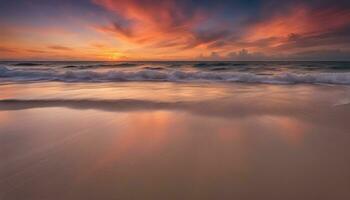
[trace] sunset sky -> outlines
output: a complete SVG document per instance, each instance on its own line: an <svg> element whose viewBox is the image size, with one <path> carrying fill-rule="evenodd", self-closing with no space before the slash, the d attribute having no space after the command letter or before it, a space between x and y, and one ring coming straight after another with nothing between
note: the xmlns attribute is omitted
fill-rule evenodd
<svg viewBox="0 0 350 200"><path fill-rule="evenodd" d="M331 1L313 0L308 1L288 0L259 0L194 0L190 1L182 0L59 0L0 0L0 60L7 60L350 60L350 0Z"/></svg>

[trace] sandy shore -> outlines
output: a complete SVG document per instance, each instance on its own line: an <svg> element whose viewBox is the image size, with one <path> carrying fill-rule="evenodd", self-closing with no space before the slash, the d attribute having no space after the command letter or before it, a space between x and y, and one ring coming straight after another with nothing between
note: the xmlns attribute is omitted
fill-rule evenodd
<svg viewBox="0 0 350 200"><path fill-rule="evenodd" d="M350 199L349 187L350 183L350 122L350 86L304 85L279 85L187 83L131 83L97 84L35 83L0 85L0 200L73 199L288 199Z"/></svg>

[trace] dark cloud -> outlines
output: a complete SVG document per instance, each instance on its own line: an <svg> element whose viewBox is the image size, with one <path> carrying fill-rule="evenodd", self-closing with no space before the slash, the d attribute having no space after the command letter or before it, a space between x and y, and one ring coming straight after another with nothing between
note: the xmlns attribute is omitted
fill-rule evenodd
<svg viewBox="0 0 350 200"><path fill-rule="evenodd" d="M133 35L133 31L131 27L128 25L116 22L114 22L112 28L111 32L112 31L113 31L117 33L127 37L131 37Z"/></svg>
<svg viewBox="0 0 350 200"><path fill-rule="evenodd" d="M325 49L325 50L302 51L288 56L289 59L294 60L322 60L326 61L337 60L345 61L346 60L350 60L350 50L330 49L329 50Z"/></svg>
<svg viewBox="0 0 350 200"><path fill-rule="evenodd" d="M272 58L273 57L268 57L262 53L260 52L254 52L250 53L249 51L245 49L240 49L242 50L230 52L227 54L221 54L217 52L211 52L210 55L206 56L201 55L197 58L200 60L220 61L249 61L253 60L255 61L264 60L271 60Z"/></svg>
<svg viewBox="0 0 350 200"><path fill-rule="evenodd" d="M226 30L202 30L204 31L193 32L193 39L192 37L190 41L188 41L188 45L185 46L185 48L193 48L200 45L207 44L211 45L209 44L219 41L223 41L230 36L230 31Z"/></svg>
<svg viewBox="0 0 350 200"><path fill-rule="evenodd" d="M264 60L268 58L262 53L258 52L251 53L247 50L245 49L243 49L237 52L232 52L227 55L227 59L232 60Z"/></svg>
<svg viewBox="0 0 350 200"><path fill-rule="evenodd" d="M288 36L288 41L292 41L291 42L300 40L301 37L303 37L299 34L294 33L290 33Z"/></svg>
<svg viewBox="0 0 350 200"><path fill-rule="evenodd" d="M297 34L295 34L289 35L288 40L287 42L283 44L276 47L277 50L287 50L297 48L299 49L304 48L323 46L335 45L348 46L350 45L350 26L348 27L342 27L341 29L335 30L329 30L328 32L322 33L314 33L310 35L305 35L305 36Z"/></svg>
<svg viewBox="0 0 350 200"><path fill-rule="evenodd" d="M240 49L242 50L227 53L227 54L224 53L212 52L207 56L200 55L198 58L199 60L230 61L278 61L282 60L301 61L313 61L318 60L329 61L334 60L343 61L350 60L350 50L332 49L327 49L307 51L302 51L294 53L288 54L274 54L268 55L261 52L250 52L245 49Z"/></svg>

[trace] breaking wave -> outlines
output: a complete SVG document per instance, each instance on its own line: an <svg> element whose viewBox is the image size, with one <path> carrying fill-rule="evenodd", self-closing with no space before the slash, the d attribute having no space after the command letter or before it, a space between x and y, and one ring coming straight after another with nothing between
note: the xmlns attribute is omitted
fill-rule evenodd
<svg viewBox="0 0 350 200"><path fill-rule="evenodd" d="M109 82L132 81L158 81L181 82L199 82L203 81L224 82L260 83L277 84L297 84L301 83L314 84L339 84L350 85L350 72L336 73L327 72L311 73L296 73L290 72L275 74L260 74L248 72L216 71L192 71L170 70L164 70L142 69L131 71L123 71L113 70L101 72L84 70L84 71L75 70L61 71L30 71L26 70L10 69L0 66L0 81L50 81L73 82Z"/></svg>
<svg viewBox="0 0 350 200"><path fill-rule="evenodd" d="M206 67L221 67L228 66L232 67L237 66L245 66L249 64L247 63L240 63L224 62L199 62L201 63L197 63L193 64L193 67L205 68Z"/></svg>
<svg viewBox="0 0 350 200"><path fill-rule="evenodd" d="M25 62L23 63L18 63L14 65L16 66L39 66L44 64L38 63Z"/></svg>

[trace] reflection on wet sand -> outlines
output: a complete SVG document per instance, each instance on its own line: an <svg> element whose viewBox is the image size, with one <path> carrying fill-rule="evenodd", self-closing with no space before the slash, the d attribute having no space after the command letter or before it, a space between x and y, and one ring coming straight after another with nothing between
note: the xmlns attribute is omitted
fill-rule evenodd
<svg viewBox="0 0 350 200"><path fill-rule="evenodd" d="M298 143L303 141L304 135L305 134L311 130L307 130L311 127L310 126L306 120L303 121L299 119L294 117L282 116L278 116L264 115L259 118L259 122L260 121L268 128L273 128L278 134L279 135L284 138L289 142L293 144L298 144ZM273 130L270 131L273 132Z"/></svg>
<svg viewBox="0 0 350 200"><path fill-rule="evenodd" d="M8 96L0 101L0 117L10 119L0 125L0 199L12 200L19 199L63 199L67 200L88 199L256 199L296 199L350 199L348 188L350 184L350 148L348 144L350 140L348 120L350 116L348 104L334 106L334 102L349 97L349 88L335 89L328 90L327 86L260 86L254 86L226 85L200 88L201 92L219 87L223 93L207 94L206 98L190 97L188 92L181 101L168 98L172 90L163 85L161 91L151 92L155 87L143 88L145 96L134 98L125 98L125 93L119 98L108 99L88 98L82 94L69 98L58 95L35 98L25 97L23 91L16 91L22 95ZM183 85L182 91L194 91L196 87ZM132 94L132 88L128 88L128 93ZM154 98L159 93L159 99Z"/></svg>
<svg viewBox="0 0 350 200"><path fill-rule="evenodd" d="M10 120L8 112L4 111L1 111L0 114L0 127L3 125L5 125L9 123L10 123L11 118Z"/></svg>

